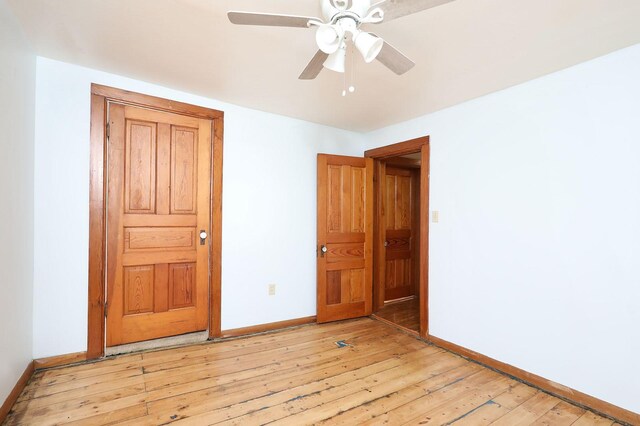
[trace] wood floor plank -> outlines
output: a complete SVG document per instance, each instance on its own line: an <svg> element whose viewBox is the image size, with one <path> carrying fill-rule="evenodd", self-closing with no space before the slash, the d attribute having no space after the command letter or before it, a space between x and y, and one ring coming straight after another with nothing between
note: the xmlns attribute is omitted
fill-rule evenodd
<svg viewBox="0 0 640 426"><path fill-rule="evenodd" d="M98 375L103 374L103 370L114 371L122 367L122 365L136 362L142 360L142 354L138 353L136 354L132 354L113 356L99 360L68 366L57 367L39 371L35 374L45 377L65 376L69 374L78 374L84 372L88 373L84 377L89 377L92 375Z"/></svg>
<svg viewBox="0 0 640 426"><path fill-rule="evenodd" d="M65 398L64 400L56 402L46 397L22 401L15 404L13 409L16 412L28 413L20 420L25 421L35 416L45 416L49 413L54 412L65 412L86 406L91 406L103 404L116 399L136 395L145 394L145 389L144 385L141 381L139 384L95 394L93 395L85 395L75 398Z"/></svg>
<svg viewBox="0 0 640 426"><path fill-rule="evenodd" d="M140 385L144 386L144 379L141 375L125 379L112 381L107 379L101 382L63 392L56 393L44 396L39 398L46 398L46 403L42 405L50 405L72 399L87 397L104 392L115 390L130 386Z"/></svg>
<svg viewBox="0 0 640 426"><path fill-rule="evenodd" d="M501 378L502 376L490 370L485 370L481 370L467 377L463 380L456 381L447 386L425 395L421 395L416 399L382 414L374 417L367 421L362 423L371 425L380 424L404 424L443 404L464 394L469 391Z"/></svg>
<svg viewBox="0 0 640 426"><path fill-rule="evenodd" d="M155 371L154 364L165 368L175 362L185 363L194 358L198 363L200 358L214 353L219 354L220 358L238 356L243 354L254 353L280 347L285 347L293 343L311 341L332 335L338 337L343 333L347 333L357 330L361 331L366 328L379 330L383 326L379 324L372 328L366 321L360 319L343 322L328 324L328 328L322 327L305 326L290 330L286 330L279 333L266 334L245 338L240 338L217 343L206 343L190 347L189 346L175 349L170 351L162 350L144 353L145 369L150 372Z"/></svg>
<svg viewBox="0 0 640 426"><path fill-rule="evenodd" d="M350 353L346 352L340 357L333 358L332 362L320 365L314 363L310 365L291 368L280 373L275 381L272 376L264 376L257 379L250 379L240 382L236 385L211 388L206 390L182 395L177 398L170 398L148 404L151 413L159 416L152 421L163 421L175 415L180 419L215 410L222 409L230 412L229 408L235 405L241 404L315 382L329 379L346 372L352 372L376 363L402 356L411 352L425 349L423 344L416 342L410 342L402 347L379 352L358 353L354 351ZM237 417L247 412L234 407L233 411L238 412Z"/></svg>
<svg viewBox="0 0 640 426"><path fill-rule="evenodd" d="M317 347L312 353L307 353L304 357L279 360L274 360L266 364L258 365L247 364L231 366L227 371L220 371L216 367L185 376L173 377L170 382L164 382L159 387L157 381L147 382L150 399L152 401L212 387L274 374L285 369L300 368L309 365L318 365L352 353L357 354L363 351L375 350L379 345L379 336L374 335L363 337L356 348L338 348L334 345L322 346Z"/></svg>
<svg viewBox="0 0 640 426"><path fill-rule="evenodd" d="M581 408L568 403L564 401L560 401L557 405L550 410L543 416L531 424L537 426L552 425L563 426L567 426L572 424L585 413L585 410Z"/></svg>
<svg viewBox="0 0 640 426"><path fill-rule="evenodd" d="M275 424L298 424L302 422L311 421L315 423L338 416L345 410L350 410L372 402L407 387L426 381L425 377L429 376L430 379L445 372L434 370L435 375L411 374L404 373L404 368L397 369L401 376L389 380L384 376L368 378L349 385L352 388L357 385L356 392L347 388L341 393L334 394L333 389L328 389L323 393L318 394L315 399L323 397L324 401L306 401L297 408L291 403L282 407L295 415L280 418ZM447 371L461 364L456 360L449 359L443 369ZM345 396L344 391L348 391L351 393Z"/></svg>
<svg viewBox="0 0 640 426"><path fill-rule="evenodd" d="M203 360L204 362L197 364L188 364L184 366L178 363L174 363L174 368L150 372L145 368L145 375L147 386L150 391L156 389L193 381L211 371L218 375L250 369L260 366L264 367L291 359L302 358L320 351L325 353L340 350L335 344L336 336L331 336L314 341L299 343L250 354L210 361ZM387 329L379 329L369 335L362 335L362 330L341 334L342 338L354 344L358 344L361 340L370 340L374 337L390 336L393 332Z"/></svg>
<svg viewBox="0 0 640 426"><path fill-rule="evenodd" d="M349 333L355 330L361 331L370 327L361 319L328 324L331 327L322 327L304 326L279 332L234 339L214 343L210 342L168 350L159 350L143 353L145 372L151 373L162 370L170 370L177 367L182 367L192 364L201 364L205 359L220 360L248 354L260 353L272 349L282 348L295 344L316 340L330 336L338 337L343 333ZM372 330L382 330L382 325L377 325Z"/></svg>
<svg viewBox="0 0 640 426"><path fill-rule="evenodd" d="M315 383L311 386L291 389L284 395L278 395L282 401L275 404L264 400L256 401L261 410L233 419L231 424L242 425L260 424L266 422L274 422L274 424L290 424L315 423L337 414L342 410L348 409L425 379L432 374L439 374L460 365L463 361L444 353L428 356L422 350L396 360L390 360L371 366L379 368L386 363L383 370L375 372L362 369L356 372L349 372L329 380ZM429 365L429 370L422 367Z"/></svg>
<svg viewBox="0 0 640 426"><path fill-rule="evenodd" d="M451 423L487 403L497 396L514 386L517 382L509 378L502 376L476 389L472 389L465 393L455 400L450 400L431 410L423 414L415 420L420 424L429 425L439 425Z"/></svg>
<svg viewBox="0 0 640 426"><path fill-rule="evenodd" d="M615 422L611 420L598 415L592 412L588 411L582 415L578 420L571 425L573 426L611 426Z"/></svg>
<svg viewBox="0 0 640 426"><path fill-rule="evenodd" d="M101 426L117 424L128 420L141 418L147 414L147 408L145 403L142 403L120 409L114 410L104 413L97 414L93 416L80 419L65 423L66 426Z"/></svg>
<svg viewBox="0 0 640 426"><path fill-rule="evenodd" d="M501 425L612 425L613 421L603 418L436 347L429 345L382 322L365 318L336 323L298 327L279 332L223 341L114 357L102 361L39 371L32 377L6 419L5 425L47 425L62 424L85 425L156 425L176 423L182 425L224 424L246 425L272 423L283 425L321 424L326 425L406 424ZM334 344L339 340L346 340L349 346L340 348Z"/></svg>
<svg viewBox="0 0 640 426"><path fill-rule="evenodd" d="M130 371L139 372L143 366L143 362L140 356L139 358L128 362L120 364L95 364L94 369L85 369L75 371L71 370L64 375L52 370L43 372L43 374L38 386L47 386L60 384L73 381L77 381L82 379L93 378L103 375L126 371Z"/></svg>
<svg viewBox="0 0 640 426"><path fill-rule="evenodd" d="M480 370L479 366L469 363L463 363L462 365L423 381L406 387L400 390L391 392L379 398L362 404L347 410L343 410L335 415L321 421L319 424L328 425L339 425L348 423L361 424L427 394L429 394L458 382Z"/></svg>
<svg viewBox="0 0 640 426"><path fill-rule="evenodd" d="M533 397L491 424L497 426L507 426L530 425L558 404L560 401L559 399L543 392L539 392Z"/></svg>
<svg viewBox="0 0 640 426"><path fill-rule="evenodd" d="M144 424L159 424L234 405L248 400L262 397L291 388L327 378L392 358L414 351L424 349L425 345L415 340L407 342L394 348L379 348L375 351L357 352L346 352L323 363L314 363L296 366L283 370L275 378L269 375L237 381L230 383L155 401L148 404L150 413Z"/></svg>
<svg viewBox="0 0 640 426"><path fill-rule="evenodd" d="M71 395L71 391L80 390L80 394L86 394L93 391L98 392L118 388L112 386L118 384L120 380L124 380L136 377L142 376L143 372L141 368L117 371L103 376L97 376L65 381L61 383L55 383L48 385L35 387L26 391L26 398L29 399L39 398L55 394L68 392L67 395ZM100 385L109 384L113 384L104 388Z"/></svg>
<svg viewBox="0 0 640 426"><path fill-rule="evenodd" d="M200 349L186 352L185 351L163 354L156 352L144 354L144 362L145 370L150 373L170 368L175 364L182 366L200 363L207 359L220 360L246 355L250 355L267 351L315 341L333 336L335 339L342 333L346 334L362 332L366 325L362 323L352 323L346 325L344 329L331 328L318 330L313 329L301 335L287 335L287 339L276 339L280 336L257 336L251 339L241 339L215 344L201 345ZM376 327L375 330L379 330L383 327Z"/></svg>
<svg viewBox="0 0 640 426"><path fill-rule="evenodd" d="M142 361L142 354L135 354L133 355L126 355L93 362L64 367L59 367L35 372L34 375L17 401L31 398L33 395L31 389L65 382L76 379L93 377L123 370L123 365L128 365ZM132 367L139 368L142 366Z"/></svg>
<svg viewBox="0 0 640 426"><path fill-rule="evenodd" d="M500 375L496 376L483 371L477 374L487 377L473 384L473 375L468 381L461 382L391 411L382 417L390 424L444 424L460 416L460 414L480 405L508 388L511 383L511 379Z"/></svg>
<svg viewBox="0 0 640 426"><path fill-rule="evenodd" d="M452 421L455 426L484 426L489 424L511 411L535 395L538 391L532 387L519 383L510 388L505 392L488 401L484 404Z"/></svg>
<svg viewBox="0 0 640 426"><path fill-rule="evenodd" d="M146 403L144 393L138 394L110 400L98 404L84 405L75 408L55 411L50 409L50 407L45 407L23 416L17 424L23 424L45 426L67 423L71 421L78 420L110 413L110 412Z"/></svg>

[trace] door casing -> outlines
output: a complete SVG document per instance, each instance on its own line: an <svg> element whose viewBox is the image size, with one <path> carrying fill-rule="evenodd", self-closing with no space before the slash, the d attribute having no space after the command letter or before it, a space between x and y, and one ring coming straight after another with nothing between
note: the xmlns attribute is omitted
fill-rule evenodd
<svg viewBox="0 0 640 426"><path fill-rule="evenodd" d="M107 134L106 119L109 102L139 107L212 120L214 129L212 137L211 200L211 244L209 286L209 339L221 336L221 295L222 203L222 165L224 122L224 112L101 85L92 84L91 89L90 173L89 261L88 292L88 328L87 359L95 359L104 356L105 340L105 303L106 209L105 199L106 189L106 148Z"/></svg>
<svg viewBox="0 0 640 426"><path fill-rule="evenodd" d="M373 270L374 282L373 288L378 289L380 285L384 286L384 278L380 272L384 266L385 257L379 255L384 252L384 231L380 225L380 210L382 206L380 198L380 188L381 180L379 174L381 162L386 159L419 152L421 154L420 185L419 254L419 277L420 337L427 339L429 334L428 301L429 223L429 189L430 163L430 140L429 136L418 138L366 151L364 157L374 159L375 180L374 185L374 262ZM373 301L375 310L380 308L378 299L374 293Z"/></svg>

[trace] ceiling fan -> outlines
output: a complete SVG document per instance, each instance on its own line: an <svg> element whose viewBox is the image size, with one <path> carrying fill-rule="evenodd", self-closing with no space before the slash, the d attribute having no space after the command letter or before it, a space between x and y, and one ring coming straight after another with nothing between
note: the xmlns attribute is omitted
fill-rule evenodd
<svg viewBox="0 0 640 426"><path fill-rule="evenodd" d="M324 68L343 73L345 69L347 42L352 42L368 64L375 59L397 74L402 76L416 64L395 48L375 34L361 30L362 24L378 24L444 4L454 0L320 0L323 19L312 17L232 11L228 12L228 18L233 24L306 28L316 28L316 40L319 50L298 78L304 80L314 80Z"/></svg>

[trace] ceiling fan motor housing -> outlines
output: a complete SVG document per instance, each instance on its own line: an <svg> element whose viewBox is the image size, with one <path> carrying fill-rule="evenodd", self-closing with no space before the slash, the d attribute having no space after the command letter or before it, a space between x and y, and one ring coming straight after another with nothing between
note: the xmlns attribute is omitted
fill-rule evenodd
<svg viewBox="0 0 640 426"><path fill-rule="evenodd" d="M322 14L326 22L327 21L333 21L336 17L338 15L345 12L350 12L361 18L365 17L371 7L371 0L322 0Z"/></svg>

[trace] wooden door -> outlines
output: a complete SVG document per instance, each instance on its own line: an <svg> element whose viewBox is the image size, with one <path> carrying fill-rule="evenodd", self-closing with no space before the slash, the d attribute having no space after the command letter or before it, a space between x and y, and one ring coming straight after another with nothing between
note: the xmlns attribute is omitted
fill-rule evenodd
<svg viewBox="0 0 640 426"><path fill-rule="evenodd" d="M107 346L111 346L206 330L208 325L208 309L210 194L212 121L117 104L109 104L107 207L107 322L106 335Z"/></svg>
<svg viewBox="0 0 640 426"><path fill-rule="evenodd" d="M415 295L417 284L417 272L416 267L418 263L414 261L414 252L417 247L416 237L418 226L418 206L419 189L415 187L418 180L416 174L412 169L398 168L386 165L384 176L383 203L385 238L385 251L384 300L387 301Z"/></svg>
<svg viewBox="0 0 640 426"><path fill-rule="evenodd" d="M319 154L318 159L318 228L317 232L318 246L317 269L317 322L325 322L370 315L372 308L372 275L373 219L373 160L369 159Z"/></svg>

